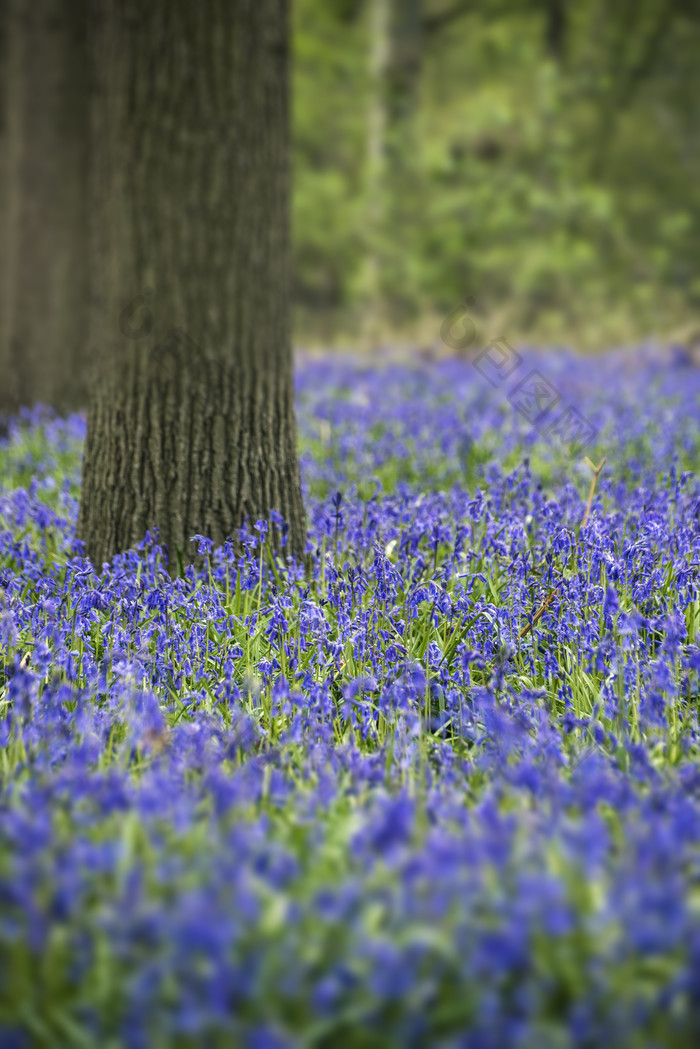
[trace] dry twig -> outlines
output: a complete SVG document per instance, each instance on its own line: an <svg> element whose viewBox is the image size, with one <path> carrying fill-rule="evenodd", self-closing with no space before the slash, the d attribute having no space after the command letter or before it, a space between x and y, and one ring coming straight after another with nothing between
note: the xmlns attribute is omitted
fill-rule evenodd
<svg viewBox="0 0 700 1049"><path fill-rule="evenodd" d="M593 476L592 480L585 512L580 527L583 528L587 522L590 512L597 484L598 478L606 461L605 456L601 461L597 467L592 462L587 456L584 460L593 472Z"/></svg>

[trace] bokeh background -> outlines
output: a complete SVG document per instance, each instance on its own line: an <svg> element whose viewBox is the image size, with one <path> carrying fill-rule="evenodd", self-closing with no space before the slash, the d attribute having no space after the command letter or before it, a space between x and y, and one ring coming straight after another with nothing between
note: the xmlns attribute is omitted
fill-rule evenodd
<svg viewBox="0 0 700 1049"><path fill-rule="evenodd" d="M592 349L653 339L694 343L700 327L700 5L690 0L298 0L294 4L293 130L293 212L295 339L300 346L371 346L384 343L438 348L441 321L466 295L477 298L490 334L533 343Z"/></svg>

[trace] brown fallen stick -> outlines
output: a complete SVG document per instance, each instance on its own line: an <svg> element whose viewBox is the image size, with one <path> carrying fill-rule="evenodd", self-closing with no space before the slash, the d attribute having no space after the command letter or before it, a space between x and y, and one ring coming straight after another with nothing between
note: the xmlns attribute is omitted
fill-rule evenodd
<svg viewBox="0 0 700 1049"><path fill-rule="evenodd" d="M557 586L553 588L543 602L533 618L532 622L526 624L526 626L518 633L518 640L520 640L530 632L534 627L548 608L552 601L556 592L560 587L560 583Z"/></svg>

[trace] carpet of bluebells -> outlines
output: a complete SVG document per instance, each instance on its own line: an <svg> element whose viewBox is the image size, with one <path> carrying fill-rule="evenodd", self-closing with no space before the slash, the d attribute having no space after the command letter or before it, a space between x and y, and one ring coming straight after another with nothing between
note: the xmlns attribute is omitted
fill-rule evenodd
<svg viewBox="0 0 700 1049"><path fill-rule="evenodd" d="M271 553L266 522L250 522L239 545L215 549L199 536L200 566L170 577L155 534L96 573L75 537L85 420L38 411L15 422L0 449L0 1046L147 1048L190 1046L508 1049L696 1046L700 1038L700 741L697 716L700 663L700 375L679 352L658 357L644 349L584 361L563 352L527 357L600 430L583 457L533 429L468 361L412 362L304 357L297 366L299 441L309 530L307 566ZM592 468L606 457L586 519Z"/></svg>

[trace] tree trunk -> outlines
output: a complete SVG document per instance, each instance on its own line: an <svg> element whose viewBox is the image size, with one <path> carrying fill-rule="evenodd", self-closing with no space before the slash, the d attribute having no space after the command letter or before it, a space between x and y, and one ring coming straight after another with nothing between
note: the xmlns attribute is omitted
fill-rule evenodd
<svg viewBox="0 0 700 1049"><path fill-rule="evenodd" d="M5 432L4 405L5 394L3 388L9 376L9 371L5 359L5 342L4 337L5 319L7 315L6 295L7 277L7 247L8 243L7 200L8 137L7 132L7 68L8 64L7 41L7 0L0 0L0 434Z"/></svg>
<svg viewBox="0 0 700 1049"><path fill-rule="evenodd" d="M82 0L6 0L2 8L4 59L0 100L0 140L3 148L0 164L0 230L2 234L2 264L0 268L0 414L13 414L22 406L44 401L63 411L87 404L87 263L86 259L87 95L86 12Z"/></svg>
<svg viewBox="0 0 700 1049"><path fill-rule="evenodd" d="M370 29L371 49L370 62L371 98L368 119L367 160L368 184L368 238L366 335L372 340L380 333L387 306L400 313L411 302L410 282L407 274L407 261L410 251L410 230L416 218L416 149L415 122L418 105L422 55L422 0L372 0Z"/></svg>
<svg viewBox="0 0 700 1049"><path fill-rule="evenodd" d="M415 120L419 97L419 90L422 61L422 0L392 0L389 27L389 44L385 86L387 116L386 127L389 165L394 177L400 182L412 165L413 151L416 145Z"/></svg>
<svg viewBox="0 0 700 1049"><path fill-rule="evenodd" d="M422 66L422 0L393 0L386 90L387 120L386 127L387 181L389 242L394 245L387 274L390 313L395 321L403 322L417 311L417 298L412 273L415 250L414 232L421 221L422 207L419 191L418 175L419 171L417 124Z"/></svg>
<svg viewBox="0 0 700 1049"><path fill-rule="evenodd" d="M568 24L568 13L565 0L546 0L545 9L545 44L547 52L551 58L560 63L565 56Z"/></svg>
<svg viewBox="0 0 700 1049"><path fill-rule="evenodd" d="M244 523L280 513L289 525L288 551L301 558L305 548L305 527L296 449L289 305L289 0L205 0L194 6L163 0L91 0L94 14L94 76L92 193L94 298L92 343L100 348L102 377L97 381L89 412L78 533L96 567L142 539L146 530L158 527L173 570L178 559L195 560L191 535L204 534L220 545Z"/></svg>
<svg viewBox="0 0 700 1049"><path fill-rule="evenodd" d="M385 185L386 113L384 84L389 46L389 27L391 0L370 0L370 17L369 32L370 44L369 65L370 91L367 121L366 187L367 201L366 252L364 279L365 308L364 313L364 336L370 346L376 345L380 338L382 321L381 313L382 285L385 250Z"/></svg>

